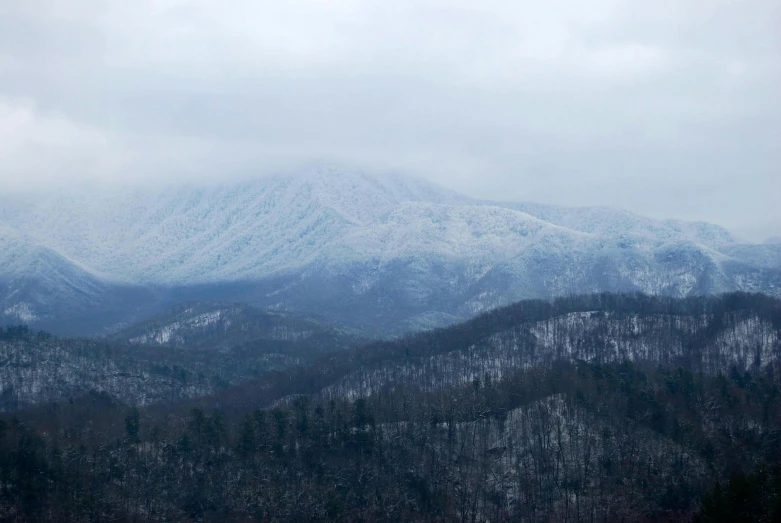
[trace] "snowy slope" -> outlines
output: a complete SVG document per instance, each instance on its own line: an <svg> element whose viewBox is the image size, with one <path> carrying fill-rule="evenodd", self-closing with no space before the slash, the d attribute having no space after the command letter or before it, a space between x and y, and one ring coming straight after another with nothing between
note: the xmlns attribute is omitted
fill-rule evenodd
<svg viewBox="0 0 781 523"><path fill-rule="evenodd" d="M0 224L0 250L3 254L0 258L0 286L4 291L0 299L0 314L10 320L16 319L20 322L28 323L38 320L47 304L58 301L72 301L78 297L92 299L101 292L100 285L96 277L53 251L39 245L10 227Z"/></svg>
<svg viewBox="0 0 781 523"><path fill-rule="evenodd" d="M0 324L25 324L48 328L64 333L82 332L84 328L95 329L112 322L129 320L155 309L157 300L152 292L144 288L113 282L52 250L43 246L12 228L0 222Z"/></svg>
<svg viewBox="0 0 781 523"><path fill-rule="evenodd" d="M685 239L716 249L737 243L736 239L726 230L718 226L702 222L684 222L676 220L657 220L637 215L625 210L599 207L570 208L530 203L503 204L502 205L529 213L545 221L570 229L611 238L624 238L631 241L641 241L656 243Z"/></svg>
<svg viewBox="0 0 781 523"><path fill-rule="evenodd" d="M82 189L43 198L37 197L22 205L16 204L9 219L15 226L39 241L95 269L126 281L171 284L264 277L277 272L301 267L312 261L333 242L357 227L367 226L405 201L453 202L460 198L424 182L394 177L378 177L321 170L299 176L273 177L254 182L217 187L178 187L159 190L131 190L113 189L97 192Z"/></svg>
<svg viewBox="0 0 781 523"><path fill-rule="evenodd" d="M0 217L7 225L3 236L10 247L0 252L0 282L31 265L17 246L23 237L39 257L56 256L58 267L68 266L82 276L61 276L56 269L42 269L35 278L50 282L75 281L72 286L90 288L87 281L164 288L176 299L229 300L317 315L350 324L397 330L441 325L520 298L603 291L636 291L683 296L745 289L781 296L781 263L777 244L745 245L717 225L647 219L626 211L603 208L569 208L523 203L516 204L475 201L424 181L400 176L379 176L322 167L295 175L266 177L249 182L197 187L77 189L61 194L0 199ZM21 315L28 314L22 301L7 300L6 308L18 306Z"/></svg>

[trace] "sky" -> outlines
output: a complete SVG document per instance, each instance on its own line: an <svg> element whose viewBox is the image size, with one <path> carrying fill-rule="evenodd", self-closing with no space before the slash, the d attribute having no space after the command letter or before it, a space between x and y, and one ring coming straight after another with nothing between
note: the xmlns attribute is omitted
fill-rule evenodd
<svg viewBox="0 0 781 523"><path fill-rule="evenodd" d="M449 0L133 0L0 0L0 191L50 189L82 182L180 183L257 176L318 161L371 171L395 171L420 176L478 198L619 207L654 217L711 221L755 241L781 233L781 3L776 0L590 0Z"/></svg>

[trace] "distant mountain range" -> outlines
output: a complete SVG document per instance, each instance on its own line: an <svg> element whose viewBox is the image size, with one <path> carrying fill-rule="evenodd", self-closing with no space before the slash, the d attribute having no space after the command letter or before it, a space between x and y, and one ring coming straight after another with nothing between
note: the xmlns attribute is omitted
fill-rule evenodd
<svg viewBox="0 0 781 523"><path fill-rule="evenodd" d="M633 291L682 297L742 290L781 296L781 243L746 244L716 225L644 218L625 211L603 208L565 208L538 204L477 201L420 180L397 176L380 176L323 168L296 175L268 177L249 182L199 187L76 189L60 193L0 196L0 321L30 324L69 334L111 333L184 301L228 301L302 314L376 334L390 334L450 324L519 299L609 291Z"/></svg>

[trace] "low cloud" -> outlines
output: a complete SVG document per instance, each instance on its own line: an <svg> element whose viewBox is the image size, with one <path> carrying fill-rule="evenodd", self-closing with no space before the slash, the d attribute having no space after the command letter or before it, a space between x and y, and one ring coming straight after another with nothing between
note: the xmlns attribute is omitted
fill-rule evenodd
<svg viewBox="0 0 781 523"><path fill-rule="evenodd" d="M516 2L322 0L275 2L170 0L108 1L0 0L0 187L7 190L91 181L209 180L254 175L320 160L373 170L404 170L482 198L535 200L568 205L617 205L651 216L711 220L759 239L781 229L778 130L781 124L780 5L772 1L685 0L673 3L640 3L627 0Z"/></svg>

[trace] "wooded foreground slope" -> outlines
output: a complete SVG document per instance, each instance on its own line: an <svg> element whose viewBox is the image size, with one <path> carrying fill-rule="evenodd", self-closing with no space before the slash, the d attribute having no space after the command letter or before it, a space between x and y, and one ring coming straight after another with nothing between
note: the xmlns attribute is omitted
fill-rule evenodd
<svg viewBox="0 0 781 523"><path fill-rule="evenodd" d="M678 300L631 295L601 295L519 303L458 326L326 355L309 366L269 373L208 397L137 408L102 390L6 415L0 422L0 518L9 520L70 521L653 521L776 521L781 512L781 402L779 356L780 302L760 295L735 294L714 298Z"/></svg>

